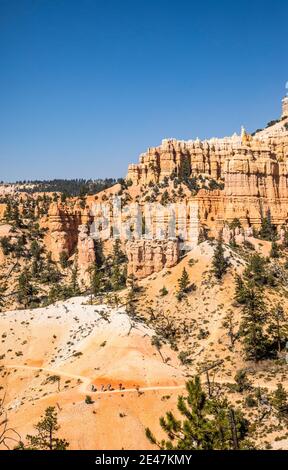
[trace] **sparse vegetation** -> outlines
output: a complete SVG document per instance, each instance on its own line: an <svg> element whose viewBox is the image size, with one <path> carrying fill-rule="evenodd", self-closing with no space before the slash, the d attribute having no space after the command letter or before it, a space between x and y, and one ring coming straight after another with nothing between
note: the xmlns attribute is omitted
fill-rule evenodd
<svg viewBox="0 0 288 470"><path fill-rule="evenodd" d="M17 445L17 450L48 450L52 451L59 450L65 450L69 447L69 443L64 439L56 437L56 434L60 428L58 424L58 418L56 410L54 407L48 407L45 411L45 413L41 420L35 425L36 435L26 435L26 443L20 442L18 446Z"/></svg>

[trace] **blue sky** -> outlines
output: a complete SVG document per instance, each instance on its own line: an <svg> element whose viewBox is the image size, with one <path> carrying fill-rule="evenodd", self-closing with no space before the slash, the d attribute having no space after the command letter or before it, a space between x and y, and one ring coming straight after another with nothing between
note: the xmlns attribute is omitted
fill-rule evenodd
<svg viewBox="0 0 288 470"><path fill-rule="evenodd" d="M280 101L285 93L285 84L288 79L287 27L288 21L288 0L259 0L235 2L227 1L153 0L0 0L0 180L10 181L24 179L121 177L125 175L128 163L137 161L139 154L168 136L183 139L229 135L244 125L251 131L263 126L270 120L280 116Z"/></svg>

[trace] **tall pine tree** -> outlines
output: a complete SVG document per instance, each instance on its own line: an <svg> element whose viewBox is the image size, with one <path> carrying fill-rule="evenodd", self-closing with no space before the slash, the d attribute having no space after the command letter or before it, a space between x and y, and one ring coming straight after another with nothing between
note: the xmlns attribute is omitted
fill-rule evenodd
<svg viewBox="0 0 288 470"><path fill-rule="evenodd" d="M224 251L223 242L222 232L221 232L218 239L216 247L214 251L214 253L212 261L213 272L215 276L218 280L221 280L223 276L227 271L228 265L228 263L224 255Z"/></svg>
<svg viewBox="0 0 288 470"><path fill-rule="evenodd" d="M252 360L256 362L264 358L267 353L268 341L263 329L267 320L267 315L265 303L264 303L262 291L254 286L250 285L246 286L245 301L242 311L242 321L240 327L241 335L243 339L243 343L245 354L247 360Z"/></svg>

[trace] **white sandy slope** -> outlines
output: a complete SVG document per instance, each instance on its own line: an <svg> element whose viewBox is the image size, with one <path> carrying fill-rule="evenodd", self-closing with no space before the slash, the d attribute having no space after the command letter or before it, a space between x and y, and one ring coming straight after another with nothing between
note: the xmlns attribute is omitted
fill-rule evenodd
<svg viewBox="0 0 288 470"><path fill-rule="evenodd" d="M0 314L0 349L1 385L6 394L5 403L11 425L24 437L29 432L33 432L33 426L48 405L57 406L63 436L68 439L72 448L150 448L144 433L145 425L157 425L160 410L167 410L166 394L172 394L175 401L185 382L176 354L168 346L164 346L161 351L167 362L163 361L159 353L151 343L154 331L142 323L132 321L125 312L124 308L112 309L104 305L85 305L89 298L77 297L45 308L5 312ZM91 405L86 405L85 400L86 395L90 395L95 402ZM59 376L59 382L49 382L50 376ZM125 432L119 432L125 424ZM116 432L111 435L111 426Z"/></svg>

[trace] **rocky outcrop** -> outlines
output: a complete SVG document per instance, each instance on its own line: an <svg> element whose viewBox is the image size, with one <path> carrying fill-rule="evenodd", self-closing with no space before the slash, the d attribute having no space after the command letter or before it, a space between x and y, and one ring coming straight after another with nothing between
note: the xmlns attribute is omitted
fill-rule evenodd
<svg viewBox="0 0 288 470"><path fill-rule="evenodd" d="M187 141L179 141L175 139L165 139L159 147L149 148L147 152L141 155L139 161L139 165L129 165L127 179L137 185L161 182L167 177L196 176L200 174L205 174L209 175L213 178L218 179L222 176L225 158L232 154L234 148L240 144L241 138L235 134L235 135L229 138L219 139L212 139L205 141L200 141L199 139Z"/></svg>
<svg viewBox="0 0 288 470"><path fill-rule="evenodd" d="M0 221L4 219L6 209L7 205L4 203L0 203Z"/></svg>
<svg viewBox="0 0 288 470"><path fill-rule="evenodd" d="M87 225L79 225L79 231L77 247L78 258L77 259L80 272L80 276L85 280L89 279L89 274L88 269L96 262L96 258L94 242L93 238L89 234L89 229Z"/></svg>
<svg viewBox="0 0 288 470"><path fill-rule="evenodd" d="M69 211L67 207L63 205L55 203L52 203L49 209L48 216L42 220L42 226L48 229L45 239L45 244L48 252L50 251L54 260L58 261L61 252L66 252L70 257L73 253L77 245L78 235L78 228L81 223L81 217L79 213Z"/></svg>
<svg viewBox="0 0 288 470"><path fill-rule="evenodd" d="M288 96L285 96L282 101L282 118L287 117L288 117Z"/></svg>
<svg viewBox="0 0 288 470"><path fill-rule="evenodd" d="M126 242L126 251L128 259L128 276L133 274L138 280L146 277L165 268L169 268L176 265L179 259L179 247L177 239L159 240L148 240L143 239L139 240Z"/></svg>

